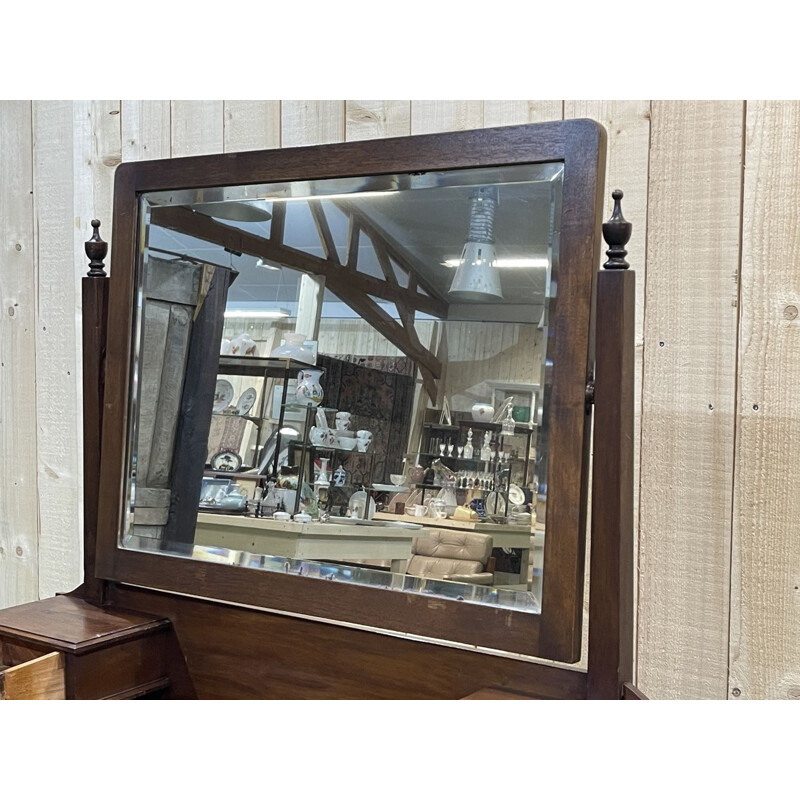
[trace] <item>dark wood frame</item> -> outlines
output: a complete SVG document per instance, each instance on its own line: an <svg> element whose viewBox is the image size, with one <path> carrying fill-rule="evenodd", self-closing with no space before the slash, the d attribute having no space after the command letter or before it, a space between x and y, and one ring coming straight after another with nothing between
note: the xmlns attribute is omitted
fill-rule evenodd
<svg viewBox="0 0 800 800"><path fill-rule="evenodd" d="M102 466L99 489L95 578L341 622L574 663L580 659L588 474L589 430L585 390L594 350L592 317L604 181L606 138L604 129L591 120L570 120L561 122L323 146L129 163L116 169L109 316L102 428ZM126 477L125 459L133 324L139 196L142 192L405 172L551 162L564 162L560 268L556 313L551 319L553 334L548 355L553 361L549 447L555 456L549 460L548 495L542 613L535 615L365 587L269 573L119 548L121 488Z"/></svg>

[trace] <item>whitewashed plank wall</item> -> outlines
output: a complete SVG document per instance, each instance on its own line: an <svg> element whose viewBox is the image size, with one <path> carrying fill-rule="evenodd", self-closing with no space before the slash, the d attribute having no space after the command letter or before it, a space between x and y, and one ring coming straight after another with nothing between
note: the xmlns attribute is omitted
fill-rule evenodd
<svg viewBox="0 0 800 800"><path fill-rule="evenodd" d="M82 248L92 216L102 219L104 237L110 241L111 176L118 161L372 138L587 116L604 123L609 133L607 196L615 186L625 190L625 213L635 224L628 257L637 272L637 506L638 544L637 664L639 685L654 698L794 698L800 695L800 539L797 535L800 471L793 449L800 440L800 394L797 390L800 335L800 237L800 104L783 102L533 101L171 101L0 102L0 296L0 608L71 589L80 581L80 386L78 278L85 270Z"/></svg>

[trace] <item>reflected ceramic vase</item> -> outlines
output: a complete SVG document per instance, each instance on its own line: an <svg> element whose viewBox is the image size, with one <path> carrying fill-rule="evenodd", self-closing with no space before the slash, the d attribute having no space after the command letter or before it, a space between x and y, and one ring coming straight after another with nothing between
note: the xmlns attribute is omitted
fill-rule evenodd
<svg viewBox="0 0 800 800"><path fill-rule="evenodd" d="M315 482L315 486L326 488L330 486L330 479L328 473L328 465L329 459L320 459L320 468L319 473Z"/></svg>
<svg viewBox="0 0 800 800"><path fill-rule="evenodd" d="M313 364L314 360L312 350L303 346L306 339L305 334L301 333L284 333L285 342L281 345L273 350L271 354L271 358L289 358L306 363Z"/></svg>
<svg viewBox="0 0 800 800"><path fill-rule="evenodd" d="M474 404L471 410L473 421L480 421L491 422L494 414L494 409L492 405L485 403L479 403Z"/></svg>
<svg viewBox="0 0 800 800"><path fill-rule="evenodd" d="M295 392L297 402L304 405L309 404L316 406L320 404L323 398L323 390L320 384L319 380L322 374L322 370L316 369L307 369L299 372Z"/></svg>

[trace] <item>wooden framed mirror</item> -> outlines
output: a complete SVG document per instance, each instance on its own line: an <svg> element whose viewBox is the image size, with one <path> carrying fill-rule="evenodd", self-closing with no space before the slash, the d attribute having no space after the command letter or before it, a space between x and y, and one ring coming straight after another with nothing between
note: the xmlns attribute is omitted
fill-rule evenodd
<svg viewBox="0 0 800 800"><path fill-rule="evenodd" d="M120 584L439 642L574 663L580 659L590 430L585 393L594 362L593 311L604 184L605 131L591 120L572 121L333 145L122 164L116 172L95 577ZM481 432L481 396L469 394L475 383L486 386L486 399L529 395L507 433L536 429L536 453L530 465L530 440L522 445L544 525L543 567L538 589L524 581L524 589L415 576L392 569L398 550L302 551L247 548L254 529L290 531L295 521L272 527L255 520L238 539L231 532L247 515L219 526L198 501L220 476L208 444L216 399L222 412L240 404L249 384L215 390L232 375L259 379L253 401L269 411L277 436L237 448L223 447L242 482L272 478L291 456L284 431L294 425L306 432L319 417L287 403L288 377L299 363L271 356L280 343L275 328L269 346L250 337L260 354L220 354L228 322L248 311L248 293L265 310L259 290L274 287L264 276L276 266L294 278L270 297L270 310L285 311L304 342L318 340L322 285L359 320L365 320L411 364L411 386L401 403L398 380L380 406L399 409L384 435L381 481L367 480L363 516L391 475L407 474L401 458L420 454L446 467L460 443L422 436L433 429ZM475 377L475 360L461 366L460 385L441 377L456 360L457 336L446 337L449 323L457 323L477 340L488 342L492 326L535 333L516 350L532 363L539 342L537 374L522 367ZM353 345L346 353L317 351L315 367L340 378L323 386L326 396L344 397L342 364L349 365L351 385L369 385L371 368L339 356L365 356ZM329 520L320 524L355 539L409 546L423 528L390 526L366 535L352 519ZM481 284L481 247L497 244L497 258L541 258L542 266L504 269L489 263L495 285ZM504 499L515 473L504 461L500 436L486 438L495 475L507 475ZM306 469L313 486L313 458L303 461L305 438L300 449L294 513ZM389 570L362 563L388 554ZM544 250L532 252L537 225L543 232ZM494 521L493 534L501 540L506 522ZM303 237L308 229L316 238L314 252ZM503 494L497 478L486 490ZM463 269L470 256L476 273Z"/></svg>

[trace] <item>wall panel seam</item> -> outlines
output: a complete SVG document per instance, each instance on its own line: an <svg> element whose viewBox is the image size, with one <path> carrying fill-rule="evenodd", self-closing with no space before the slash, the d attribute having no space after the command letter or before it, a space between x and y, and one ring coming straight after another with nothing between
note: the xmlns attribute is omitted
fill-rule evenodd
<svg viewBox="0 0 800 800"><path fill-rule="evenodd" d="M645 226L643 256L644 262L642 296L642 336L641 375L639 396L633 399L639 406L639 421L638 442L633 442L638 448L638 485L635 490L638 499L637 508L637 517L634 521L635 540L637 544L634 606L636 619L633 648L634 652L634 682L638 684L639 652L639 616L638 612L640 592L640 550L638 546L640 537L642 512L642 451L645 380L644 360L646 348L645 332L647 313L647 285L648 271L647 266L648 252L650 178L653 126L653 103L651 99L648 103L648 150L646 192L648 200L645 207Z"/></svg>
<svg viewBox="0 0 800 800"><path fill-rule="evenodd" d="M742 287L743 252L744 248L744 207L746 168L747 136L747 101L744 99L742 113L742 132L740 196L739 245L737 273L737 307L734 370L733 431L733 450L732 459L729 558L728 591L728 648L727 671L727 699L730 699L731 687L730 683L732 660L732 633L734 590L733 584L734 564L734 537L737 479L736 470L739 442L740 391L739 393L741 362Z"/></svg>

